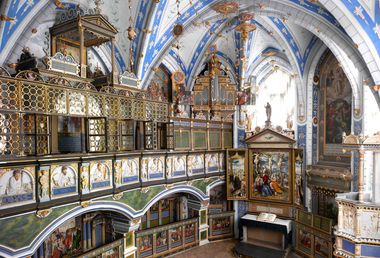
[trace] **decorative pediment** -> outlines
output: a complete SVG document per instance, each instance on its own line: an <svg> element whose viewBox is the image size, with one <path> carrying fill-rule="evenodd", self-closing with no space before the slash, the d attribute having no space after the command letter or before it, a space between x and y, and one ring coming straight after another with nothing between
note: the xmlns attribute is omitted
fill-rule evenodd
<svg viewBox="0 0 380 258"><path fill-rule="evenodd" d="M293 139L280 133L269 128L266 128L260 132L249 137L245 140L245 143L249 146L254 147L251 145L255 145L255 147L258 147L258 145L266 145L264 146L260 146L263 147L267 147L265 148L274 147L269 144L274 144L284 146L291 147L297 142ZM278 147L280 146L275 146Z"/></svg>
<svg viewBox="0 0 380 258"><path fill-rule="evenodd" d="M89 15L81 16L81 20L95 25L102 28L115 34L118 32L116 28L108 21L106 20L104 16L97 14L95 15Z"/></svg>

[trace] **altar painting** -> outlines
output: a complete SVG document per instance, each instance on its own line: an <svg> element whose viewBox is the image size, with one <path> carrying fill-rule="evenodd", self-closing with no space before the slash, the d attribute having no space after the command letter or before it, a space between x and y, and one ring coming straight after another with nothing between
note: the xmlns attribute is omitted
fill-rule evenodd
<svg viewBox="0 0 380 258"><path fill-rule="evenodd" d="M125 185L126 184L137 183L139 180L139 158L137 157L135 158L133 158L123 159L121 163L121 184Z"/></svg>
<svg viewBox="0 0 380 258"><path fill-rule="evenodd" d="M53 232L45 241L45 254L44 254L46 258L51 257L74 257L81 253L81 241L82 243L81 236L81 224L80 219L71 219L53 231Z"/></svg>
<svg viewBox="0 0 380 258"><path fill-rule="evenodd" d="M109 160L105 161L92 161L90 164L90 173L91 189L95 189L97 190L111 187L111 177L112 179L111 171L112 165L111 167L112 162Z"/></svg>
<svg viewBox="0 0 380 258"><path fill-rule="evenodd" d="M34 167L29 167L27 168L0 168L0 207L29 202L35 201L34 188Z"/></svg>
<svg viewBox="0 0 380 258"><path fill-rule="evenodd" d="M59 165L52 165L51 168L51 190L52 196L60 196L70 194L77 193L77 172L75 167L77 167L77 164L73 163L75 164Z"/></svg>
<svg viewBox="0 0 380 258"><path fill-rule="evenodd" d="M252 172L251 175L251 184L250 195L251 199L281 202L290 202L290 186L292 182L291 174L290 157L290 151L268 151L258 151L252 152L251 161Z"/></svg>
<svg viewBox="0 0 380 258"><path fill-rule="evenodd" d="M227 178L227 200L246 200L248 191L247 186L247 175L246 154L245 150L228 150L227 157L228 157Z"/></svg>
<svg viewBox="0 0 380 258"><path fill-rule="evenodd" d="M295 175L294 196L294 204L296 205L303 206L304 204L304 191L303 176L304 178L303 171L303 149L298 149L294 151L295 155L294 157L295 159Z"/></svg>
<svg viewBox="0 0 380 258"><path fill-rule="evenodd" d="M214 173L219 171L219 166L218 153L208 153L205 155L206 171L208 173Z"/></svg>

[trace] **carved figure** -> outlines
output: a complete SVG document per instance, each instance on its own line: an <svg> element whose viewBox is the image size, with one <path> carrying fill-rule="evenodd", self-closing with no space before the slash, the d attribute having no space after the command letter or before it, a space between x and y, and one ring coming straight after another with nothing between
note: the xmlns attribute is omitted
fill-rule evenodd
<svg viewBox="0 0 380 258"><path fill-rule="evenodd" d="M266 106L265 106L267 118L267 121L271 121L271 106L268 101Z"/></svg>

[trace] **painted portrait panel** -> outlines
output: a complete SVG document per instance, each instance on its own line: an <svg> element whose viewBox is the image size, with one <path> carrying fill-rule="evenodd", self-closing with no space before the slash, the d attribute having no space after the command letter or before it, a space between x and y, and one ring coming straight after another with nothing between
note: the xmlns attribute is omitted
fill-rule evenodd
<svg viewBox="0 0 380 258"><path fill-rule="evenodd" d="M90 189L90 163L82 163L80 167L80 183L81 193L84 194L89 193Z"/></svg>
<svg viewBox="0 0 380 258"><path fill-rule="evenodd" d="M193 175L202 174L204 173L204 157L202 154L199 154L195 155L189 155L188 158L188 174L189 176Z"/></svg>
<svg viewBox="0 0 380 258"><path fill-rule="evenodd" d="M35 185L34 180L34 176L35 167L28 167L26 168L0 168L0 208L3 208L3 206L9 206L18 205L24 203L32 202L35 200L34 189Z"/></svg>
<svg viewBox="0 0 380 258"><path fill-rule="evenodd" d="M139 158L130 158L122 160L122 166L121 183L124 184L128 184L135 183L139 181Z"/></svg>
<svg viewBox="0 0 380 258"><path fill-rule="evenodd" d="M51 168L51 192L52 196L59 196L76 193L77 191L77 173L75 167L77 167L77 164L70 164L66 165L52 165Z"/></svg>
<svg viewBox="0 0 380 258"><path fill-rule="evenodd" d="M219 166L218 153L208 153L205 155L206 173L214 173L219 171Z"/></svg>
<svg viewBox="0 0 380 258"><path fill-rule="evenodd" d="M186 175L186 155L177 155L173 156L168 156L166 159L166 171L167 177L168 179L172 178L181 177Z"/></svg>
<svg viewBox="0 0 380 258"><path fill-rule="evenodd" d="M220 152L219 155L219 170L220 172L224 172L226 168L225 163L226 163L225 160L225 154L224 152Z"/></svg>
<svg viewBox="0 0 380 258"><path fill-rule="evenodd" d="M250 184L250 198L253 199L289 203L291 200L291 187L292 181L291 174L292 176L290 163L291 159L289 151L272 151L264 150L262 151L251 151L250 156L252 170Z"/></svg>
<svg viewBox="0 0 380 258"><path fill-rule="evenodd" d="M164 157L156 156L158 157L154 157L144 158L142 161L142 173L143 181L152 180L157 180L164 179L164 175L165 170L164 163Z"/></svg>
<svg viewBox="0 0 380 258"><path fill-rule="evenodd" d="M111 181L112 183L111 176L112 178L111 171L111 166L112 162L107 160L108 161L91 161L90 164L90 183L91 189L98 190L111 187Z"/></svg>
<svg viewBox="0 0 380 258"><path fill-rule="evenodd" d="M44 257L74 257L81 253L82 248L81 247L81 219L71 219L60 226L56 229L54 231L48 238L44 243L45 247L45 252Z"/></svg>

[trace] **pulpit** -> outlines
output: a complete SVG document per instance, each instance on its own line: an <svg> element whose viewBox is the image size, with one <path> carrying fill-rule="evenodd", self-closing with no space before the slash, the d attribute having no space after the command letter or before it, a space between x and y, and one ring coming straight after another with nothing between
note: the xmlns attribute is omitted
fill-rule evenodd
<svg viewBox="0 0 380 258"><path fill-rule="evenodd" d="M259 246L277 249L280 250L285 250L291 240L292 228L292 221L276 218L273 222L259 221L257 215L247 214L241 218L241 222L243 229L243 242Z"/></svg>

